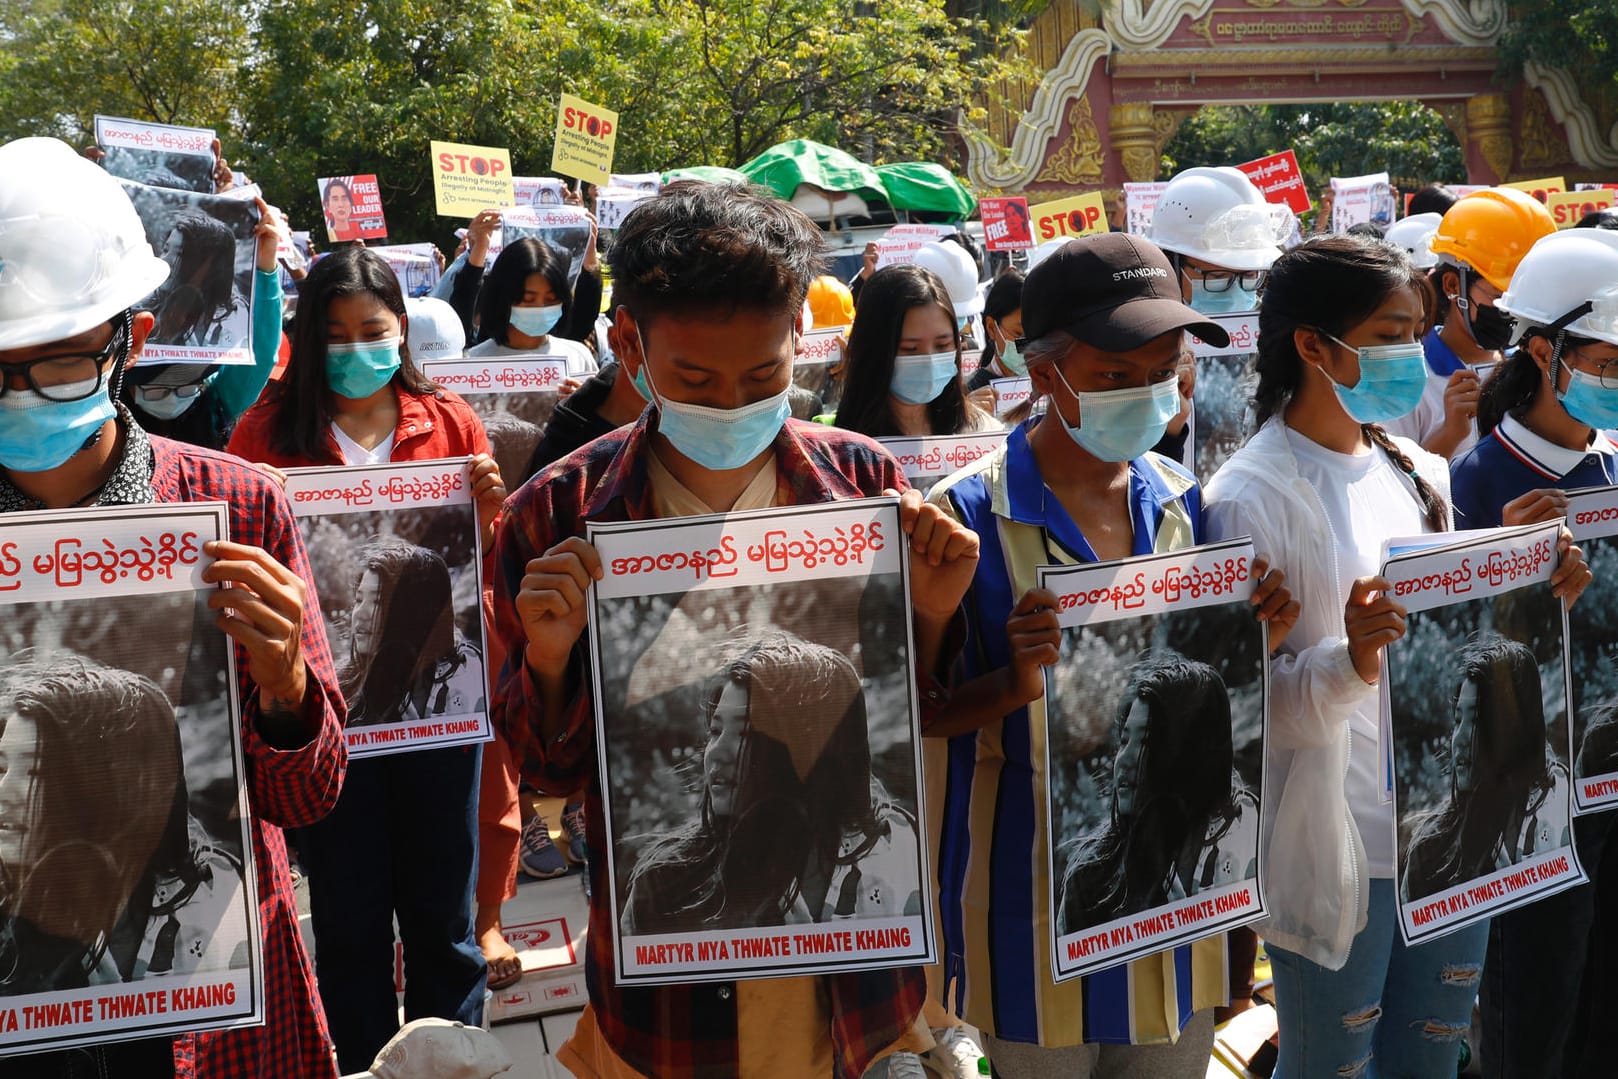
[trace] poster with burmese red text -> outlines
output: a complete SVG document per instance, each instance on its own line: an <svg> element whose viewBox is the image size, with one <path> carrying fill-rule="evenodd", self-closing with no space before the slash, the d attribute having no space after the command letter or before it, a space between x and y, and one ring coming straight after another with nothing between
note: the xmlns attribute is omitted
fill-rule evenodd
<svg viewBox="0 0 1618 1079"><path fill-rule="evenodd" d="M481 595L482 541L468 477L470 458L286 470L286 493L305 539L340 684L349 707L345 737L351 758L483 742L493 737L488 716Z"/></svg>
<svg viewBox="0 0 1618 1079"><path fill-rule="evenodd" d="M206 543L228 538L228 510L222 502L0 514L0 943L0 1056L252 1025L264 1021L264 971L243 751L239 657L208 604L218 589L204 581ZM5 1075L35 1074L20 1060L0 1063Z"/></svg>
<svg viewBox="0 0 1618 1079"><path fill-rule="evenodd" d="M1060 982L1204 938L1265 916L1259 845L1268 700L1268 629L1252 614L1254 548L1246 539L1098 564L1040 567L1037 584L1058 596L1060 661L1046 669L1045 718L1035 759L1042 758L1047 785L1048 921L1053 976Z"/></svg>
<svg viewBox="0 0 1618 1079"><path fill-rule="evenodd" d="M924 493L936 482L994 452L1003 445L1009 432L1003 430L948 436L904 437L887 437L878 439L899 462L909 483Z"/></svg>
<svg viewBox="0 0 1618 1079"><path fill-rule="evenodd" d="M479 416L504 480L514 488L529 477L531 461L560 400L560 391L567 376L567 362L564 356L535 353L426 361L420 364L423 374L438 385L463 397Z"/></svg>
<svg viewBox="0 0 1618 1079"><path fill-rule="evenodd" d="M1593 580L1569 613L1569 664L1572 687L1571 712L1571 757L1575 812L1594 812L1618 806L1618 635L1611 622L1618 613L1618 485L1568 493L1567 523L1592 570Z"/></svg>
<svg viewBox="0 0 1618 1079"><path fill-rule="evenodd" d="M1585 881L1572 841L1567 611L1549 585L1557 560L1559 522L1490 530L1446 546L1392 555L1382 567L1392 598L1406 608L1406 632L1385 649L1388 724L1394 788L1395 864L1401 934L1411 944L1447 934Z"/></svg>
<svg viewBox="0 0 1618 1079"><path fill-rule="evenodd" d="M869 970L928 963L935 959L931 879L923 828L919 723L909 599L909 560L895 497L802 507L587 526L605 574L590 587L588 632L597 747L606 831L615 977L619 984L668 984Z"/></svg>

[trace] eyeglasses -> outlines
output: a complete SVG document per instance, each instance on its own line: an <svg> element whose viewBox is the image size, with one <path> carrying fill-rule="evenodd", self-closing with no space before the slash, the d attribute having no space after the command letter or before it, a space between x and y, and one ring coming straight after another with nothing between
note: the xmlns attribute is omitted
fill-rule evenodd
<svg viewBox="0 0 1618 1079"><path fill-rule="evenodd" d="M21 374L31 390L47 400L62 402L82 400L102 391L105 365L117 355L124 336L124 328L116 328L109 343L97 354L57 356L21 364L0 363L0 397L9 392L12 374Z"/></svg>
<svg viewBox="0 0 1618 1079"><path fill-rule="evenodd" d="M1595 360L1584 356L1578 348L1567 350L1563 361L1568 361L1576 358L1584 364L1597 366L1597 375L1603 388L1613 390L1618 390L1618 358L1610 358L1603 360Z"/></svg>
<svg viewBox="0 0 1618 1079"><path fill-rule="evenodd" d="M132 387L134 393L140 400L148 402L157 402L172 396L183 399L195 397L206 388L211 378L211 376L198 381L174 386L161 386L145 385Z"/></svg>
<svg viewBox="0 0 1618 1079"><path fill-rule="evenodd" d="M1204 270L1186 266L1185 272L1194 275L1202 281L1207 291L1212 294L1222 293L1229 290L1234 281L1242 291L1255 292L1262 287L1267 278L1267 271L1261 270L1248 271Z"/></svg>

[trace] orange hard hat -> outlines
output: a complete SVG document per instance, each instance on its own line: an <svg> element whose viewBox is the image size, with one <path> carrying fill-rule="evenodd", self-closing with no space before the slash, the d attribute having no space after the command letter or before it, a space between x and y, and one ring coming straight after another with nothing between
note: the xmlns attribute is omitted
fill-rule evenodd
<svg viewBox="0 0 1618 1079"><path fill-rule="evenodd" d="M811 283L808 293L808 300L815 328L820 329L850 326L854 317L854 304L851 291L840 279L830 275L822 275Z"/></svg>
<svg viewBox="0 0 1618 1079"><path fill-rule="evenodd" d="M1555 223L1546 207L1530 195L1514 188L1496 187L1473 193L1455 202L1444 215L1431 241L1431 251L1453 262L1465 263L1502 292L1508 289L1517 265L1538 240L1555 232Z"/></svg>

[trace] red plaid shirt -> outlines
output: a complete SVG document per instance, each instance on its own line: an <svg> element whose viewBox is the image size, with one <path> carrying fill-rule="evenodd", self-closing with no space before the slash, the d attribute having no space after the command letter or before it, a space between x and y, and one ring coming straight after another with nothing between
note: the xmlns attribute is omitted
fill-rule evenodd
<svg viewBox="0 0 1618 1079"><path fill-rule="evenodd" d="M491 574L496 635L508 653L493 700L493 720L520 761L524 777L539 790L565 797L589 782L585 803L587 840L591 850L606 850L585 636L574 648L575 687L560 736L548 744L539 737L539 696L524 659L526 640L514 603L527 563L566 537L585 535L585 522L654 519L647 473L648 438L655 428L656 410L648 410L637 423L607 434L544 470L508 499L496 541ZM736 992L732 983L661 987L622 987L614 984L611 890L605 858L591 858L592 898L586 965L591 1004L606 1040L626 1063L650 1075L687 1079L735 1076L738 1069ZM897 461L869 438L825 425L789 420L776 442L777 505L805 505L880 495L884 489L904 490L907 485ZM857 1079L880 1051L909 1032L924 1000L925 986L922 968L909 968L827 976L837 1076ZM919 672L924 721L942 707L946 696L929 672Z"/></svg>
<svg viewBox="0 0 1618 1079"><path fill-rule="evenodd" d="M326 1079L338 1074L312 967L302 940L282 829L311 824L325 816L337 802L348 759L342 726L346 711L331 658L313 578L300 532L279 485L263 472L225 454L152 437L155 468L151 483L157 502L226 501L229 505L230 539L262 548L301 578L307 589L301 648L309 674L307 715L320 717L319 733L304 748L288 751L273 748L259 735L257 691L248 671L245 649L236 649L243 703L241 734L248 786L264 950L265 1018L264 1026L178 1037L173 1041L176 1079Z"/></svg>

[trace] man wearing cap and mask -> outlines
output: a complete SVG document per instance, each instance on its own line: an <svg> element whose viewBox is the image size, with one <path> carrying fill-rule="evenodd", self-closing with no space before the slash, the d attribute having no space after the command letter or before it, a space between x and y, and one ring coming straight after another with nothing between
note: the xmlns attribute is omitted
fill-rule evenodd
<svg viewBox="0 0 1618 1079"><path fill-rule="evenodd" d="M136 307L170 272L153 253L133 207L115 179L56 140L31 137L0 146L0 477L0 512L208 500L229 503L231 541L207 544L206 582L230 584L212 597L220 627L235 641L242 699L241 738L248 776L265 971L265 1023L262 1027L134 1041L27 1058L27 1074L54 1077L335 1077L330 1040L299 931L282 829L316 822L336 803L346 766L342 705L312 578L301 537L279 483L245 463L219 453L147 435L117 398L124 370L136 362L155 320Z"/></svg>
<svg viewBox="0 0 1618 1079"><path fill-rule="evenodd" d="M1029 272L1022 307L1029 377L1049 408L1013 430L1002 448L934 486L929 499L982 538L982 556L969 594L965 677L942 721L926 729L927 787L942 818L938 867L945 964L942 976L963 1019L981 1028L997 1075L1006 1078L1132 1074L1200 1079L1206 1071L1213 1035L1212 1009L1228 999L1224 934L1059 985L1050 972L1051 891L1041 827L1045 806L1043 669L1058 659L1057 597L1036 587L1036 567L1138 556L1190 547L1202 540L1203 505L1196 480L1178 464L1149 451L1181 406L1175 372L1184 331L1223 343L1225 331L1182 301L1179 279L1163 251L1141 237L1111 232L1069 241ZM1283 637L1298 613L1278 575L1257 564L1254 601L1258 617L1270 622L1272 644Z"/></svg>

